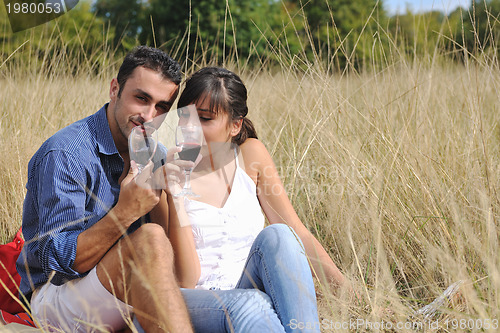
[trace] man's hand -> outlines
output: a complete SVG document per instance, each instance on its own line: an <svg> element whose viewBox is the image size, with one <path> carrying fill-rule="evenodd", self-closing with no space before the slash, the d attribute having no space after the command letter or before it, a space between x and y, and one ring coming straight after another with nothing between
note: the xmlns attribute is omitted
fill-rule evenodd
<svg viewBox="0 0 500 333"><path fill-rule="evenodd" d="M153 189L150 183L152 175L153 164L149 163L139 175L136 162L131 161L129 172L122 182L120 188L120 192L118 202L114 208L116 216L118 217L120 221L125 221L125 228L138 219L152 210L158 203L160 199L161 190Z"/></svg>
<svg viewBox="0 0 500 333"><path fill-rule="evenodd" d="M148 213L159 203L161 190L153 190L147 181L151 179L153 164L147 165L139 175L135 162L131 161L131 165L128 173L121 183L119 198L117 203L106 216L89 228L84 231L78 236L76 257L72 267L76 271L82 273L87 272L98 264L102 258L113 245L126 231L131 224L141 217Z"/></svg>

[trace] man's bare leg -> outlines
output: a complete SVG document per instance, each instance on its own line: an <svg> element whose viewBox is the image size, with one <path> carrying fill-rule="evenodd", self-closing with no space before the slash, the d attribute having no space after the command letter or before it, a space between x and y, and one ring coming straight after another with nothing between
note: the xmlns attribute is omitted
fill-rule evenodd
<svg viewBox="0 0 500 333"><path fill-rule="evenodd" d="M134 312L139 322L146 332L192 332L189 316L181 293L176 281L173 270L174 264L173 251L162 227L151 223L144 225L132 234L122 239L114 246L108 252L97 266L97 275L104 287L122 301L134 307Z"/></svg>

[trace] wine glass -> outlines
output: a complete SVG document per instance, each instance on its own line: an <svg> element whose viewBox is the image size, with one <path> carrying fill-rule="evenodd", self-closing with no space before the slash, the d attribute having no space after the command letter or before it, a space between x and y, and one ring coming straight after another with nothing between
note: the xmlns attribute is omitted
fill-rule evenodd
<svg viewBox="0 0 500 333"><path fill-rule="evenodd" d="M138 172L141 173L144 168L152 159L156 151L158 143L157 135L157 131L155 127L146 124L142 124L133 128L128 138L129 146L130 159L136 162L138 168Z"/></svg>
<svg viewBox="0 0 500 333"><path fill-rule="evenodd" d="M179 159L189 161L195 162L199 154L203 140L203 132L200 125L192 124L188 124L184 125L176 126L176 146L181 148L180 153L178 151ZM192 191L190 183L190 176L193 168L184 168L185 180L184 186L181 192L175 194L175 196L181 196L200 197Z"/></svg>

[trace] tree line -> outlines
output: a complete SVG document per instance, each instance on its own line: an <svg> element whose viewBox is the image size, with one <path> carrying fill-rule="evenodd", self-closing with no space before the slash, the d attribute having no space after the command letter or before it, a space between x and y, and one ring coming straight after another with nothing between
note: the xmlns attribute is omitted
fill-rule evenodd
<svg viewBox="0 0 500 333"><path fill-rule="evenodd" d="M500 7L500 0L472 0L468 8L458 8L448 15L438 11L415 13L408 9L402 14L389 16L383 5L383 1L367 0L195 0L172 1L151 0L81 0L79 5L68 13L53 21L28 31L13 34L8 30L6 15L0 15L0 40L2 44L2 57L6 59L29 36L38 36L29 40L37 46L29 46L42 56L48 53L70 52L83 61L94 61L97 67L110 60L100 56L103 50L120 54L139 44L153 45L164 48L178 58L193 63L215 62L222 65L231 62L247 66L257 66L278 64L285 65L289 62L320 63L332 71L359 70L381 64L395 50L409 57L424 57L433 55L436 50L457 61L463 61L464 57L489 57L497 60Z"/></svg>

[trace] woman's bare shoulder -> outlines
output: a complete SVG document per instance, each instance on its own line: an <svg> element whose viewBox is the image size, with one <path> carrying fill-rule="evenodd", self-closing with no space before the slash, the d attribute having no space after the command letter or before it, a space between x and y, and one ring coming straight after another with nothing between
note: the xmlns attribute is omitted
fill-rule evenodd
<svg viewBox="0 0 500 333"><path fill-rule="evenodd" d="M268 163L272 163L270 156L264 144L260 140L252 138L248 138L244 143L239 146L240 148L241 156L243 159L245 168L244 168L248 175L257 183L258 175L261 174L262 170L265 169Z"/></svg>
<svg viewBox="0 0 500 333"><path fill-rule="evenodd" d="M244 143L240 145L240 149L243 157L245 161L245 164L252 163L266 164L272 161L271 157L267 149L263 143L259 140L254 138L248 138Z"/></svg>
<svg viewBox="0 0 500 333"><path fill-rule="evenodd" d="M253 138L249 138L242 144L240 146L241 151L244 157L247 157L244 155L256 156L260 156L264 153L268 155L269 154L266 147L265 146L260 140Z"/></svg>

